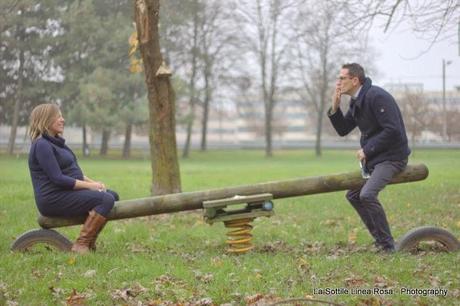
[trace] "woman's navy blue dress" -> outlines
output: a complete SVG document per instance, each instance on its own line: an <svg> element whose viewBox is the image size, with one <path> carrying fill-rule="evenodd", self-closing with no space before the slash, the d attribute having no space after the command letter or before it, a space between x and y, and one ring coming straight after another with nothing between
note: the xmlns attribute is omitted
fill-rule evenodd
<svg viewBox="0 0 460 306"><path fill-rule="evenodd" d="M98 213L106 217L109 213L113 206L115 201L119 200L117 193L113 191L102 192L86 189L74 190L76 179L80 180L84 180L83 173L79 166L75 155L70 148L66 145L63 138L58 136L54 137L45 134L32 142L29 157L29 166L37 207L41 214L45 216L66 217L70 217L83 216L93 209Z"/></svg>

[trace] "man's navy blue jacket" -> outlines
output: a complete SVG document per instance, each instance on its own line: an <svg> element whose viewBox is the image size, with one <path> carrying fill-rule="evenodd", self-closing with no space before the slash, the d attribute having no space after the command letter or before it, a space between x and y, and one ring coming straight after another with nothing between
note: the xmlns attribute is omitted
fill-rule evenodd
<svg viewBox="0 0 460 306"><path fill-rule="evenodd" d="M78 164L75 156L69 147L65 145L65 140L60 137L53 137L45 134L32 142L29 157L29 165L34 191L36 202L39 207L57 201L60 193L69 191L73 189L77 179L82 180L84 179L82 171Z"/></svg>
<svg viewBox="0 0 460 306"><path fill-rule="evenodd" d="M381 88L376 86L372 86L372 82L370 78L366 78L357 98L351 100L349 108L344 117L340 107L333 115L330 108L328 115L334 128L340 136L345 136L353 130L357 125L361 133L360 143L366 157L366 165L369 170L372 170L376 164L385 161L397 161L406 159L411 152L409 148L404 124L400 110L394 99L388 92Z"/></svg>

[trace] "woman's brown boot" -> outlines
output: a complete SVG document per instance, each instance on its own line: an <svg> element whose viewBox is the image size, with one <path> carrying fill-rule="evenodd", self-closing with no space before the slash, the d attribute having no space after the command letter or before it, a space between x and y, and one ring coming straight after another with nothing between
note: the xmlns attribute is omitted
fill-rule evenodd
<svg viewBox="0 0 460 306"><path fill-rule="evenodd" d="M100 233L103 229L105 226L107 222L106 220L104 223L96 233L95 237L90 241L89 247L90 251L96 251L96 241Z"/></svg>
<svg viewBox="0 0 460 306"><path fill-rule="evenodd" d="M95 242L98 234L106 222L106 218L99 214L95 210L91 210L82 228L79 236L76 241L72 246L71 251L81 254L89 253L88 252L90 249L90 245Z"/></svg>

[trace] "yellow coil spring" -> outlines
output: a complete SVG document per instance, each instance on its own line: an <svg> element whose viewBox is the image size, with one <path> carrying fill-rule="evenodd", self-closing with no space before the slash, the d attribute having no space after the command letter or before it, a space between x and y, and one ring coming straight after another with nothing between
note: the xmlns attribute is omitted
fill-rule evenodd
<svg viewBox="0 0 460 306"><path fill-rule="evenodd" d="M233 229L227 233L229 239L225 241L228 245L227 252L232 253L244 253L254 248L251 242L252 238L252 234L250 233L253 227L250 223L255 219L253 218L244 218L246 219L241 219L225 221L224 222L225 227Z"/></svg>

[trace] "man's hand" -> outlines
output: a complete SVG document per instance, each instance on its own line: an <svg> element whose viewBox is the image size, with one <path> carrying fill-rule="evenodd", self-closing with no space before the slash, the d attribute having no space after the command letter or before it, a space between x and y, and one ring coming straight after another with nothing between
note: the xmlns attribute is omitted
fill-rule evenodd
<svg viewBox="0 0 460 306"><path fill-rule="evenodd" d="M356 155L358 160L361 161L365 160L366 158L365 154L364 153L363 149L361 149L357 151Z"/></svg>
<svg viewBox="0 0 460 306"><path fill-rule="evenodd" d="M340 105L341 97L341 90L339 85L337 81L336 85L334 93L333 92L332 103L331 112L332 114L336 112Z"/></svg>

